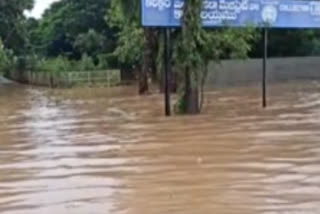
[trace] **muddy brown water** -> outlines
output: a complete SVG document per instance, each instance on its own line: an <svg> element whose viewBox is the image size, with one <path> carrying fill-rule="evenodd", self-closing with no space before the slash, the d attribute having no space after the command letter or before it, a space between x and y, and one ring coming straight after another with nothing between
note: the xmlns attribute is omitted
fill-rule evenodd
<svg viewBox="0 0 320 214"><path fill-rule="evenodd" d="M260 105L260 91L258 87L226 89L208 92L204 113L200 116L163 118L162 95L153 95L143 98L136 96L134 88L50 90L8 84L0 86L0 214L7 214L196 214L280 214L288 213L320 214L320 82L305 82L275 85L268 91L271 99L269 110L261 110Z"/></svg>

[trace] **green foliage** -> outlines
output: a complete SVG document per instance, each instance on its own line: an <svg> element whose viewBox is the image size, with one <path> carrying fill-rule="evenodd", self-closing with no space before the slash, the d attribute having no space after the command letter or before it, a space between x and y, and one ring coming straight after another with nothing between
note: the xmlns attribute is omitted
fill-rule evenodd
<svg viewBox="0 0 320 214"><path fill-rule="evenodd" d="M117 47L114 53L121 65L119 66L128 68L136 72L139 85L139 94L146 94L149 89L148 79L152 77L153 81L157 79L156 62L158 49L157 46L157 38L158 40L157 30L148 28L149 29L143 29L141 23L141 0L111 0L111 10L109 10L109 15L107 21L110 25L119 30L117 37Z"/></svg>
<svg viewBox="0 0 320 214"><path fill-rule="evenodd" d="M32 46L35 47L35 52L51 57L55 57L61 55L66 55L74 59L80 59L83 53L85 53L92 57L96 57L98 54L107 53L111 53L114 49L114 37L115 33L105 21L105 16L110 4L108 0L62 0L53 4L45 13L42 19L31 30L31 34L33 38Z"/></svg>
<svg viewBox="0 0 320 214"><path fill-rule="evenodd" d="M31 9L33 5L33 0L0 0L0 40L4 41L0 44L0 70L7 72L12 69L25 70L32 70L42 72L62 72L104 69L122 66L129 69L136 68L142 72L143 79L155 70L163 71L163 40L157 29L143 29L141 25L141 0L61 0L55 3L47 10L42 18L38 20L31 18L27 19L23 14L25 10ZM262 50L259 31L251 27L238 29L231 28L205 29L201 26L200 12L203 0L186 0L186 5L182 22L182 28L173 30L173 59L174 71L178 72L180 80L184 78L186 68L190 69L193 87L198 88L203 87L208 71L208 63L212 61L219 63L221 59L236 58L245 58L249 55L253 57L261 57ZM297 56L320 55L320 30L288 30L270 29L269 51L271 56ZM185 108L186 103L180 102L181 109ZM153 64L157 59L157 67Z"/></svg>
<svg viewBox="0 0 320 214"><path fill-rule="evenodd" d="M101 34L97 32L93 29L90 29L88 32L78 35L74 43L75 48L78 49L81 53L89 55L95 57L99 54L101 47L105 47L106 43L106 38Z"/></svg>
<svg viewBox="0 0 320 214"><path fill-rule="evenodd" d="M195 9L195 11L191 12L187 9L187 13L184 17L184 22L181 33L179 32L176 40L177 46L175 56L178 63L184 66L188 66L197 70L202 67L207 65L210 61L214 61L218 63L221 59L232 58L246 58L248 54L252 49L251 44L259 38L258 31L254 28L249 26L246 28L228 28L228 27L217 29L206 29L202 27L200 18L196 19L195 16L199 17L200 9ZM202 7L198 4L202 0L189 0L189 2L195 1L191 7L190 5L191 10L196 7Z"/></svg>
<svg viewBox="0 0 320 214"><path fill-rule="evenodd" d="M33 0L0 0L0 39L2 39L4 45L7 49L11 49L16 53L21 53L25 50L25 46L28 41L26 25L26 19L24 16L24 11L27 9L31 9L33 5Z"/></svg>
<svg viewBox="0 0 320 214"><path fill-rule="evenodd" d="M140 23L140 0L133 0L129 1L125 0L111 0L111 8L108 12L108 18L105 20L113 27L119 29L119 31L117 34L117 46L113 54L116 58L117 57L120 63L128 65L133 65L141 64L143 59L143 49L145 40L144 37L144 31Z"/></svg>
<svg viewBox="0 0 320 214"><path fill-rule="evenodd" d="M183 88L179 88L178 94L179 96L177 102L176 104L175 102L174 113L179 115L180 114L182 115L187 113L187 103L185 99L183 99L184 91L184 89Z"/></svg>
<svg viewBox="0 0 320 214"><path fill-rule="evenodd" d="M116 26L123 25L129 22L141 23L141 0L129 0L131 1L125 0L111 0L111 6L109 12L110 15L108 16L107 21L112 24Z"/></svg>
<svg viewBox="0 0 320 214"><path fill-rule="evenodd" d="M4 68L7 62L7 55L5 51L4 46L1 40L0 41L0 70L2 71Z"/></svg>
<svg viewBox="0 0 320 214"><path fill-rule="evenodd" d="M320 29L269 29L269 57L279 57L302 56L311 56L315 55L320 56L317 45L320 40ZM262 57L263 51L263 43L262 38L253 43L253 48L250 53L250 57Z"/></svg>
<svg viewBox="0 0 320 214"><path fill-rule="evenodd" d="M305 45L305 50L310 50L310 53L308 55L316 56L320 56L320 39L317 39L315 38L311 40Z"/></svg>
<svg viewBox="0 0 320 214"><path fill-rule="evenodd" d="M5 75L7 75L11 70L16 68L17 62L18 61L14 54L12 50L5 49L4 45L3 44L1 38L0 41L0 73L2 73Z"/></svg>
<svg viewBox="0 0 320 214"><path fill-rule="evenodd" d="M68 58L60 56L55 58L47 59L38 59L36 63L34 65L30 70L41 72L58 73L84 71L89 71L98 70L98 66L97 66L93 63L93 59L89 56L85 54L84 54L81 60L80 61L76 61L70 60Z"/></svg>
<svg viewBox="0 0 320 214"><path fill-rule="evenodd" d="M0 41L0 73L3 72L5 72L7 68L8 61L8 57L6 52L4 48L4 46L1 40Z"/></svg>
<svg viewBox="0 0 320 214"><path fill-rule="evenodd" d="M196 93L200 87L202 92L208 72L208 65L211 61L219 63L222 58L245 58L251 50L251 45L258 37L257 31L253 28L236 29L232 28L208 29L203 28L202 25L200 15L202 8L202 0L188 0L185 5L181 31L176 31L175 42L176 46L174 50L174 55L175 65L178 65L176 70L183 72L179 75L186 80L182 86L185 89L190 86L190 89L185 90L181 90L180 98L177 105L179 111L186 112L188 103L187 98L188 96L190 99L190 94L185 94L192 91ZM190 78L190 85L187 86L187 78ZM196 99L197 96L191 95Z"/></svg>
<svg viewBox="0 0 320 214"><path fill-rule="evenodd" d="M30 55L15 57L11 51L5 50L2 48L0 48L0 71L7 73L7 72L12 71L27 71L42 72L55 73L76 72L87 71L104 70L108 69L108 65L106 61L106 56L102 55L99 56L99 64L95 65L93 59L89 56L85 54L82 56L81 60L75 61L62 56L47 59L36 55Z"/></svg>
<svg viewBox="0 0 320 214"><path fill-rule="evenodd" d="M91 57L86 54L85 53L82 57L80 62L79 63L79 70L82 71L86 71L95 70L96 68L96 67Z"/></svg>
<svg viewBox="0 0 320 214"><path fill-rule="evenodd" d="M117 47L114 53L114 55L118 58L121 63L134 65L135 64L141 64L142 62L143 53L144 39L144 33L143 29L138 27L134 22L123 27L122 31L118 34L118 38Z"/></svg>
<svg viewBox="0 0 320 214"><path fill-rule="evenodd" d="M67 59L64 57L60 56L55 58L49 59L38 59L36 64L35 65L32 70L34 71L41 72L57 73L61 72L65 72L69 71L72 67L72 62Z"/></svg>
<svg viewBox="0 0 320 214"><path fill-rule="evenodd" d="M98 69L104 70L109 68L110 67L108 62L112 60L110 60L111 57L107 54L99 54L98 56L98 60L99 62L97 66Z"/></svg>
<svg viewBox="0 0 320 214"><path fill-rule="evenodd" d="M200 66L202 59L201 54L201 50L206 42L205 31L202 27L200 15L202 7L202 0L188 0L185 5L183 18L182 23L182 28L181 35L179 41L180 41L178 45L179 51L178 58L181 65L195 69Z"/></svg>

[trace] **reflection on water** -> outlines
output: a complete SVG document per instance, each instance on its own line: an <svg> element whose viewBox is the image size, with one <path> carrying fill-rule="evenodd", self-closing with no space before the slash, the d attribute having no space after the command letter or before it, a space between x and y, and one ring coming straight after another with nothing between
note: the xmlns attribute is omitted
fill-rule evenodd
<svg viewBox="0 0 320 214"><path fill-rule="evenodd" d="M192 214L197 213L242 214L306 213L315 214L320 212L320 84L307 82L273 86L270 91L271 102L268 111L260 109L259 88L242 88L217 91L208 93L205 113L196 117L178 117L166 118L162 117L162 96L154 95L142 98L135 95L131 88L101 89L50 90L12 85L0 85L0 214L106 214L110 213L129 214L149 213L154 214Z"/></svg>

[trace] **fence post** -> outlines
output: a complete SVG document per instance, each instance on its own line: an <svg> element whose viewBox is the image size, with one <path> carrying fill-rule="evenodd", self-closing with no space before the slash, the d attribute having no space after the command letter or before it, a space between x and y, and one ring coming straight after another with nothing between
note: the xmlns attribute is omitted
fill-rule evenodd
<svg viewBox="0 0 320 214"><path fill-rule="evenodd" d="M72 76L72 72L68 72L68 78L69 86L73 85L72 84L73 79Z"/></svg>
<svg viewBox="0 0 320 214"><path fill-rule="evenodd" d="M110 79L110 75L108 71L109 70L106 70L107 80L107 85L109 89L111 86Z"/></svg>

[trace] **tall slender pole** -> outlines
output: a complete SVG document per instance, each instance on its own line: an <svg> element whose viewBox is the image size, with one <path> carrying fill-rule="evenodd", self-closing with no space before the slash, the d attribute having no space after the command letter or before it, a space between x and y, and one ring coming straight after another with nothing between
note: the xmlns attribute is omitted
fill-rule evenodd
<svg viewBox="0 0 320 214"><path fill-rule="evenodd" d="M266 108L267 106L267 77L266 79L267 72L267 68L268 50L268 28L264 28L263 31L263 41L264 45L263 50L264 48L263 64L262 81L262 104L263 108Z"/></svg>
<svg viewBox="0 0 320 214"><path fill-rule="evenodd" d="M164 32L165 42L164 58L165 68L164 80L165 88L165 115L167 116L171 116L171 112L170 95L170 86L171 68L171 45L170 30L169 28L165 28Z"/></svg>

